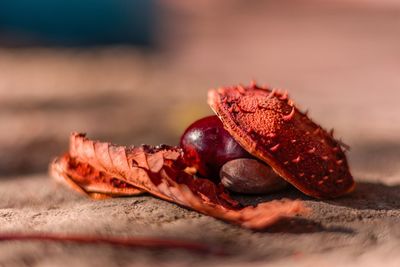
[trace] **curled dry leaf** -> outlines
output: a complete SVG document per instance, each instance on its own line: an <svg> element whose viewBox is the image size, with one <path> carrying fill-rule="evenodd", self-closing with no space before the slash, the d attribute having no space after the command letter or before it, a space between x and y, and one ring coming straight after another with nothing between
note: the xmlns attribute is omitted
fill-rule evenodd
<svg viewBox="0 0 400 267"><path fill-rule="evenodd" d="M252 229L263 229L283 217L304 214L308 211L300 201L284 200L278 200L262 203L256 206L243 207L236 201L230 198L228 194L222 186L217 186L209 180L198 178L184 171L186 167L183 163L181 149L176 147L164 146L153 147L149 146L131 147L116 146L109 143L94 141L87 139L84 134L73 133L70 138L70 148L68 153L54 160L50 167L51 175L59 180L65 181L75 189L94 198L100 198L127 195L136 195L146 192L165 200L170 201L213 217Z"/></svg>

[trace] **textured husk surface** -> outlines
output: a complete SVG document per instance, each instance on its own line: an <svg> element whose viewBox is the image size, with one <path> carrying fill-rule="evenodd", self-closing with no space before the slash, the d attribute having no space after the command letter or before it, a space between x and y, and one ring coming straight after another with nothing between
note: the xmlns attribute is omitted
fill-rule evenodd
<svg viewBox="0 0 400 267"><path fill-rule="evenodd" d="M349 169L346 157L339 142L334 139L332 135L310 119L306 114L299 111L292 100L288 97L287 92L258 87L254 84L247 87L241 86L226 87L208 91L208 103L223 122L224 126L235 139L250 153L268 164L286 180L307 195L318 198L331 198L340 196L352 191L355 185Z"/></svg>

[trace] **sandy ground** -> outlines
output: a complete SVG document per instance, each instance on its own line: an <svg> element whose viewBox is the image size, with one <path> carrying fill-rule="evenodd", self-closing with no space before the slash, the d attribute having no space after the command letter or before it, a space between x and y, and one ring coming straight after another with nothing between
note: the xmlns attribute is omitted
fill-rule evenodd
<svg viewBox="0 0 400 267"><path fill-rule="evenodd" d="M166 7L161 15L175 18L161 27L160 47L155 50L141 51L131 47L98 48L90 50L66 49L0 49L0 231L78 233L119 236L149 236L192 240L224 248L230 254L224 257L173 250L157 250L131 249L102 245L51 244L39 242L0 242L0 266L155 266L291 266L380 266L383 261L386 266L400 266L400 230L400 106L398 102L400 94L400 34L400 9L337 6L281 2L273 5L269 2L244 6L237 0L229 7L207 1L205 5L197 8L177 4ZM182 130L193 120L211 113L205 102L207 88L241 82L247 83L252 77L260 82L287 89L302 109L309 108L311 117L327 128L334 127L336 134L352 147L348 154L353 173L358 183L357 190L351 195L337 200L321 201L310 199L293 189L271 196L246 197L236 196L245 203L255 203L268 199L286 197L303 199L314 211L306 218L283 221L263 232L254 232L236 227L148 196L95 201L87 199L54 182L46 173L48 161L67 148L67 137L71 131L85 131L91 137L121 144L162 143L176 144Z"/></svg>

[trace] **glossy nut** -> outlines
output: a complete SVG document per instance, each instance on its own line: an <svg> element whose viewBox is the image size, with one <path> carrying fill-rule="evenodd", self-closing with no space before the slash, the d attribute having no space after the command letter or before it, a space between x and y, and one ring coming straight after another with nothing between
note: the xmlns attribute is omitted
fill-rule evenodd
<svg viewBox="0 0 400 267"><path fill-rule="evenodd" d="M200 176L206 178L219 182L218 175L221 168L225 163L231 160L239 158L253 158L247 151L243 149L225 129L220 119L216 116L209 116L196 121L189 126L181 137L180 142L180 146L184 152L184 161L187 166L195 168Z"/></svg>
<svg viewBox="0 0 400 267"><path fill-rule="evenodd" d="M223 165L220 171L220 176L222 184L229 190L237 193L254 194L270 193L281 190L287 186L287 182L285 181L273 171L271 167L254 159L241 158L229 161Z"/></svg>

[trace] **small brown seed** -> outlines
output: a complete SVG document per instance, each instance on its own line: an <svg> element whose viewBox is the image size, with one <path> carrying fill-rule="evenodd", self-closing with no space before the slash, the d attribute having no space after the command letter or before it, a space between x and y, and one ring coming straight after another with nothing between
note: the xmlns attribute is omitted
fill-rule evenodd
<svg viewBox="0 0 400 267"><path fill-rule="evenodd" d="M274 172L271 167L254 159L241 158L229 161L223 165L220 171L220 176L222 184L231 191L239 193L254 194L269 193L281 190L287 186L287 182Z"/></svg>

